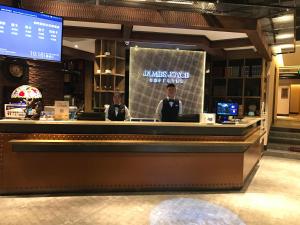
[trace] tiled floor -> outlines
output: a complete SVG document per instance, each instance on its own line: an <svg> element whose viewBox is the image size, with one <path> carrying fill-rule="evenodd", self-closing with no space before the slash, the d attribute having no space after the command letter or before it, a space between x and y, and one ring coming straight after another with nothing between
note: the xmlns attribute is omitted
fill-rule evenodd
<svg viewBox="0 0 300 225"><path fill-rule="evenodd" d="M78 196L0 196L0 225L16 224L25 225L40 224L44 225L73 224L84 225L86 224L93 225L99 224L104 225L126 225L130 224L137 225L150 224L150 216L152 211L165 200L170 200L180 198L187 198L192 201L206 201L215 205L226 208L238 216L246 225L300 225L300 160L285 159L269 157L265 157L260 161L260 166L249 185L245 190L238 192L204 192L182 193L137 193L97 195L97 194ZM196 223L183 223L179 221L177 223L173 221L173 225L185 224L194 225ZM183 213L194 215L191 211L182 211ZM221 223L215 222L215 225L222 224L231 224L229 223ZM156 223L162 225L168 225L165 223ZM208 223L198 223L206 225Z"/></svg>

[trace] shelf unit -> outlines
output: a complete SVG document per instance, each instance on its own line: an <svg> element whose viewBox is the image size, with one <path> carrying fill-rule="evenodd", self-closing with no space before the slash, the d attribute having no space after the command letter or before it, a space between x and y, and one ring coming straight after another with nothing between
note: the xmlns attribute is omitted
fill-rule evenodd
<svg viewBox="0 0 300 225"><path fill-rule="evenodd" d="M111 104L114 93L125 93L125 43L113 40L96 40L95 47L96 53L94 67L93 103L93 107L94 111L99 111L104 109L104 104Z"/></svg>
<svg viewBox="0 0 300 225"><path fill-rule="evenodd" d="M239 116L248 115L250 105L256 105L256 110L255 115L259 116L262 102L264 99L265 92L264 88L265 88L264 82L265 82L263 66L264 62L261 58L245 58L241 59L230 59L219 61L211 61L211 73L207 75L210 79L207 83L210 87L210 92L212 97L209 100L209 108L211 112L215 112L216 108L216 101L229 101L236 102L240 105Z"/></svg>
<svg viewBox="0 0 300 225"><path fill-rule="evenodd" d="M74 105L79 106L83 104L84 100L84 75L85 61L82 59L67 59L69 60L64 60L64 88L63 92L65 100L69 100L71 106L72 102L72 98L73 100Z"/></svg>

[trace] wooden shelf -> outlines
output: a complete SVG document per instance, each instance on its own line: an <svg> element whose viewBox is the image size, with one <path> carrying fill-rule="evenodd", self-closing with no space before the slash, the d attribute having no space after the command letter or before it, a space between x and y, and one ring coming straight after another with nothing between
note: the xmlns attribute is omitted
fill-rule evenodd
<svg viewBox="0 0 300 225"><path fill-rule="evenodd" d="M125 91L110 90L94 90L94 92L99 93L125 93Z"/></svg>
<svg viewBox="0 0 300 225"><path fill-rule="evenodd" d="M125 77L125 74L114 74L115 76L124 77Z"/></svg>
<svg viewBox="0 0 300 225"><path fill-rule="evenodd" d="M236 102L240 105L243 105L242 110L245 115L248 109L247 107L252 104L257 106L259 112L260 106L262 101L265 101L264 92L265 75L264 72L264 64L263 59L259 58L251 59L245 58L240 58L228 59L220 61L213 61L209 64L213 67L210 68L211 73L211 77L207 76L207 81L206 81L208 85L206 93L208 103L205 107L209 110L207 111L215 112L216 109L215 102L218 99L226 101L230 99ZM256 115L260 115L257 111Z"/></svg>
<svg viewBox="0 0 300 225"><path fill-rule="evenodd" d="M111 73L96 73L93 75L98 76L114 76L125 77L125 74L121 74Z"/></svg>
<svg viewBox="0 0 300 225"><path fill-rule="evenodd" d="M231 76L227 77L228 79L237 80L241 80L245 77L229 77Z"/></svg>
<svg viewBox="0 0 300 225"><path fill-rule="evenodd" d="M113 93L124 93L125 87L125 46L124 42L113 40L96 40L95 51L97 55L94 62L94 98L93 102L95 107L102 108L100 107L106 104L111 104L113 101ZM106 51L110 53L110 55L105 55ZM110 73L105 73L106 70L110 70ZM106 87L110 87L110 90L105 89Z"/></svg>
<svg viewBox="0 0 300 225"><path fill-rule="evenodd" d="M261 76L256 76L254 77L244 77L247 79L261 79Z"/></svg>
<svg viewBox="0 0 300 225"><path fill-rule="evenodd" d="M244 96L244 98L247 98L258 99L262 97L258 96Z"/></svg>
<svg viewBox="0 0 300 225"><path fill-rule="evenodd" d="M94 90L94 92L101 93L123 93L126 91L119 91L109 90L105 90L101 89L103 90Z"/></svg>
<svg viewBox="0 0 300 225"><path fill-rule="evenodd" d="M105 58L114 59L125 60L125 58L123 57L111 55L98 55L94 57L99 58Z"/></svg>
<svg viewBox="0 0 300 225"><path fill-rule="evenodd" d="M103 93L113 93L116 91L112 90L105 90L101 89L103 90L100 89L98 90L94 90L94 92Z"/></svg>

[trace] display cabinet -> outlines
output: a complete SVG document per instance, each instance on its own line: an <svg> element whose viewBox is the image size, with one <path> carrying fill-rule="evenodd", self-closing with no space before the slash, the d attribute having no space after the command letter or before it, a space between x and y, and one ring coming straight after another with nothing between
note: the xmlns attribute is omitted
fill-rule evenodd
<svg viewBox="0 0 300 225"><path fill-rule="evenodd" d="M211 90L212 96L209 103L211 112L215 112L216 101L230 101L239 103L240 107L240 115L249 115L249 106L251 111L255 107L254 115L260 115L260 110L263 99L263 91L265 79L264 80L263 65L263 59L259 58L252 58L250 59L245 58L241 59L230 59L218 61L211 61L211 72L209 76L211 80Z"/></svg>
<svg viewBox="0 0 300 225"><path fill-rule="evenodd" d="M81 59L68 59L64 60L64 87L63 92L65 101L66 100L68 100L70 105L75 105L79 107L81 107L84 103L84 80L86 63L85 60Z"/></svg>
<svg viewBox="0 0 300 225"><path fill-rule="evenodd" d="M100 111L104 109L104 104L111 104L114 93L125 93L125 43L113 40L96 40L95 47L96 53L95 57L94 70L94 79L93 102L93 107L94 111Z"/></svg>

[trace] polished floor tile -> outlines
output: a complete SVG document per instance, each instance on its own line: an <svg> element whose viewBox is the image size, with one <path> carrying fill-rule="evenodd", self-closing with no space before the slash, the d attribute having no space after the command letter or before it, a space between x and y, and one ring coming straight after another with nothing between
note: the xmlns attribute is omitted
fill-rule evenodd
<svg viewBox="0 0 300 225"><path fill-rule="evenodd" d="M261 225L300 225L300 160L286 159L265 156L261 161L258 169L253 176L247 187L240 191L230 192L203 192L181 193L176 192L168 193L145 193L99 194L64 196L0 196L0 225L33 225L37 224L48 225L68 224L75 225L130 225L142 225L146 224L157 225L169 225L168 221L172 221L172 225L194 225L198 224L209 225L213 221L214 225L234 224ZM205 216L210 219L205 221Z"/></svg>

